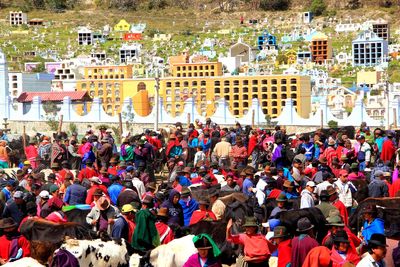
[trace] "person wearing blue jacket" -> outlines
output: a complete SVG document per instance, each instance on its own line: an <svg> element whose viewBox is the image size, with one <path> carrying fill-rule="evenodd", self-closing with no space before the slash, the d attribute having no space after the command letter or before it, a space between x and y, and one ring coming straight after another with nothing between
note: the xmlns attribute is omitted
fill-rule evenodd
<svg viewBox="0 0 400 267"><path fill-rule="evenodd" d="M181 198L178 203L182 206L184 222L184 226L188 226L190 224L190 220L192 216L193 212L199 209L199 206L197 201L191 197L190 191L187 187L183 187L181 193Z"/></svg>
<svg viewBox="0 0 400 267"><path fill-rule="evenodd" d="M112 183L112 184L107 190L109 194L111 201L113 205L117 205L117 200L119 195L124 189L120 182L120 176L110 175L110 179Z"/></svg>
<svg viewBox="0 0 400 267"><path fill-rule="evenodd" d="M362 211L363 215L365 221L363 225L362 234L363 240L366 246L368 242L373 234L384 234L384 222L381 218L377 218L377 210L376 206L371 205L367 205Z"/></svg>
<svg viewBox="0 0 400 267"><path fill-rule="evenodd" d="M70 205L85 204L85 202L87 194L87 189L83 186L80 183L80 182L79 178L75 178L72 185L68 186L66 190L64 198L64 202Z"/></svg>

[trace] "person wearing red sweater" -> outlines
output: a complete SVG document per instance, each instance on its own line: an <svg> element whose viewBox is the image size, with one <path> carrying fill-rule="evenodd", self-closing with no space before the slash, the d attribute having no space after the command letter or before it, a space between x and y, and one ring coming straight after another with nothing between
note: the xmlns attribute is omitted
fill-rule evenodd
<svg viewBox="0 0 400 267"><path fill-rule="evenodd" d="M30 163L32 167L32 169L34 169L38 167L38 155L39 157L37 146L36 148L35 142L33 138L30 138L29 144L26 148L25 146L25 153L27 160L29 160Z"/></svg>
<svg viewBox="0 0 400 267"><path fill-rule="evenodd" d="M78 175L78 177L81 183L83 180L84 179L89 179L93 177L97 177L98 176L98 172L93 168L93 163L92 161L88 159L86 162L86 167L81 170Z"/></svg>
<svg viewBox="0 0 400 267"><path fill-rule="evenodd" d="M93 177L89 179L91 186L87 193L86 201L84 202L89 205L93 203L94 199L94 194L96 190L96 189L100 189L103 193L105 195L109 198L108 195L107 187L103 185L101 180L97 177Z"/></svg>
<svg viewBox="0 0 400 267"><path fill-rule="evenodd" d="M331 186L328 186L327 189L329 196L330 194L330 199L329 199L332 205L336 207L339 211L340 215L342 218L345 224L348 225L348 212L344 204L339 200L337 191Z"/></svg>
<svg viewBox="0 0 400 267"><path fill-rule="evenodd" d="M393 139L393 134L392 132L388 132L387 134L387 138L383 143L382 147L382 151L380 155L380 158L384 163L392 160L394 157L396 150L395 146L392 139Z"/></svg>
<svg viewBox="0 0 400 267"><path fill-rule="evenodd" d="M160 237L160 243L163 244L167 244L174 239L174 234L173 230L169 227L167 223L168 219L168 209L166 208L160 208L160 209L157 214L157 221L155 225Z"/></svg>
<svg viewBox="0 0 400 267"><path fill-rule="evenodd" d="M16 222L11 218L5 218L0 221L0 227L3 231L3 235L0 238L0 265L4 265L12 259L15 260L24 257L30 257L30 245L27 239L18 232L18 226Z"/></svg>
<svg viewBox="0 0 400 267"><path fill-rule="evenodd" d="M288 232L287 228L284 226L278 226L274 228L274 235L272 238L273 242L278 246L277 251L278 249L278 263L277 267L286 267L291 261L291 239Z"/></svg>
<svg viewBox="0 0 400 267"><path fill-rule="evenodd" d="M245 225L244 223L243 227L245 228L245 232L237 235L232 235L230 230L233 224L232 219L229 220L226 231L227 241L235 244L239 244L243 245L244 251L244 260L248 265L249 267L254 266L268 266L268 261L271 255L271 251L275 250L275 246L266 239L264 235L257 233L258 225L255 217L246 217Z"/></svg>
<svg viewBox="0 0 400 267"><path fill-rule="evenodd" d="M202 200L202 199L198 201L199 206L199 210L194 211L190 220L189 226L195 224L200 221L205 220L212 221L216 221L217 219L215 215L212 211L208 210L209 205L210 207L210 202L206 200Z"/></svg>
<svg viewBox="0 0 400 267"><path fill-rule="evenodd" d="M358 263L361 259L358 255L356 250L350 246L350 242L347 234L345 230L341 230L336 233L336 234L333 240L334 244L331 253L332 267L342 267L345 263L349 263L353 264L353 266L357 265Z"/></svg>

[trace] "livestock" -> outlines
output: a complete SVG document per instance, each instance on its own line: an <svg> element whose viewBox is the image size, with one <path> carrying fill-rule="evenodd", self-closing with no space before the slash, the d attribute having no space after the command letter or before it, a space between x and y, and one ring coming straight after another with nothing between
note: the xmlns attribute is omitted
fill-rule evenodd
<svg viewBox="0 0 400 267"><path fill-rule="evenodd" d="M100 239L92 240L84 240L68 239L59 247L68 251L78 259L80 266L95 267L107 267L111 266L116 267L129 267L129 257L128 248L129 244L123 239L119 240L113 240L105 242Z"/></svg>
<svg viewBox="0 0 400 267"><path fill-rule="evenodd" d="M21 225L21 232L29 241L34 240L47 241L55 243L63 241L65 236L81 239L91 239L95 236L93 232L89 229L77 223L72 222L62 223L56 223L52 222L42 219L29 219Z"/></svg>
<svg viewBox="0 0 400 267"><path fill-rule="evenodd" d="M182 267L189 257L197 252L192 240L195 235L188 235L178 239L173 240L167 244L159 246L151 251L150 254L143 258L141 264L144 265L144 261L150 264L155 267Z"/></svg>
<svg viewBox="0 0 400 267"><path fill-rule="evenodd" d="M6 263L7 264L1 266L10 267L45 267L45 265L43 265L36 260L36 259L30 257L26 257L15 261Z"/></svg>

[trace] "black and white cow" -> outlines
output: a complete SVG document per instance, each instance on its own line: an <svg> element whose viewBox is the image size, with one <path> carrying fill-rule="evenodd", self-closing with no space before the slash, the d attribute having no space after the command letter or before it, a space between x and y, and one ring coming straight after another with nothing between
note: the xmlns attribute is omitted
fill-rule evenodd
<svg viewBox="0 0 400 267"><path fill-rule="evenodd" d="M119 241L114 240L105 242L100 239L92 240L82 240L68 239L61 245L61 249L64 249L68 251L78 259L80 266L95 267L129 267L129 260L130 256L127 249L127 243L123 238Z"/></svg>

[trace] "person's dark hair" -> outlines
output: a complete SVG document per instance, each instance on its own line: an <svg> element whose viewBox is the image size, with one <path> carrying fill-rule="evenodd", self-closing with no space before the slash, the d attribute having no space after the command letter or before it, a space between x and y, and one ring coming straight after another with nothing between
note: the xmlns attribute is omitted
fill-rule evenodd
<svg viewBox="0 0 400 267"><path fill-rule="evenodd" d="M55 180L56 178L55 174L54 173L50 173L47 178L48 178L48 181L50 179Z"/></svg>
<svg viewBox="0 0 400 267"><path fill-rule="evenodd" d="M72 145L76 145L77 141L76 143L76 140L71 140L70 143Z"/></svg>

